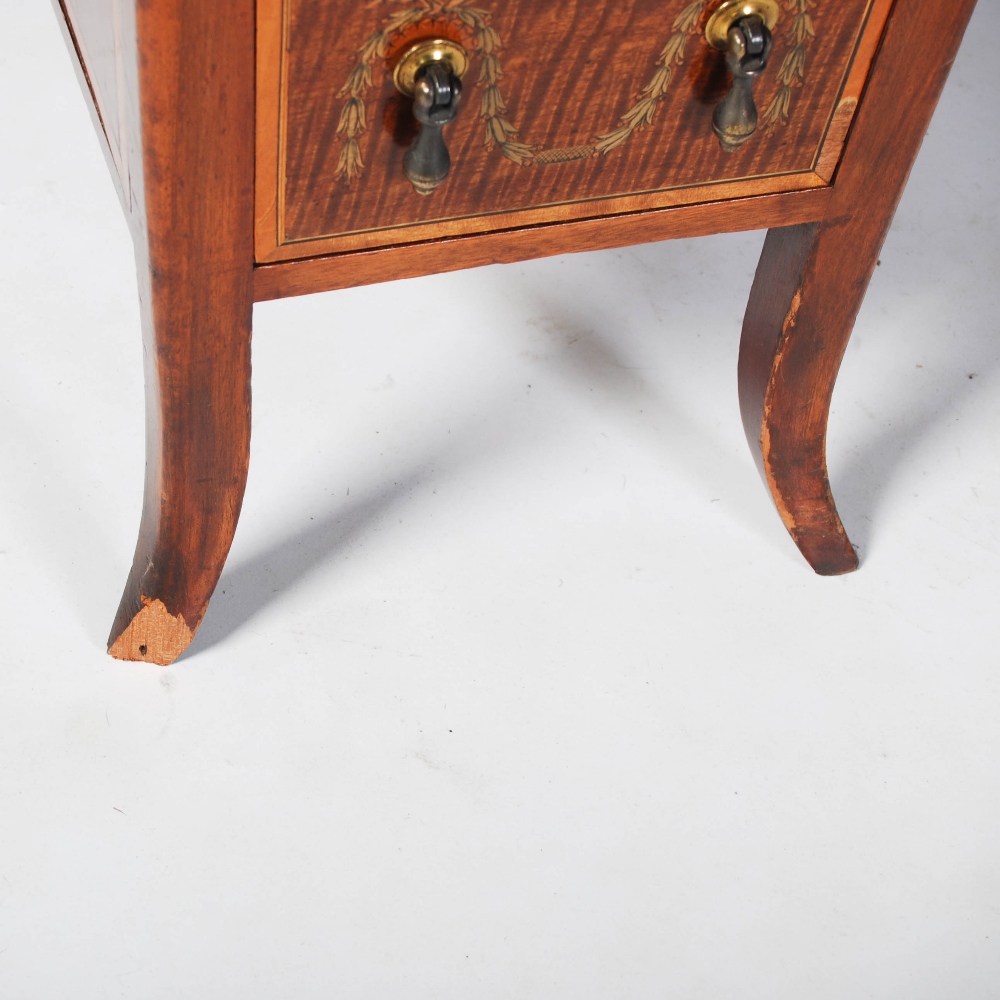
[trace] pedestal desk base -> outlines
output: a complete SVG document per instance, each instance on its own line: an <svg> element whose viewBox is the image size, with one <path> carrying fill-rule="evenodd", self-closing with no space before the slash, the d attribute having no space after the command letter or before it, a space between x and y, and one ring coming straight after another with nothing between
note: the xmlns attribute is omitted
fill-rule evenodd
<svg viewBox="0 0 1000 1000"><path fill-rule="evenodd" d="M859 565L834 504L826 469L826 426L837 371L900 195L965 28L975 0L908 0L894 6L835 176L829 188L640 213L603 220L584 220L296 262L255 266L253 237L255 8L253 0L138 0L121 4L118 82L124 97L115 148L107 122L102 124L136 243L146 362L148 471L137 552L108 642L115 657L169 664L188 647L205 613L232 542L246 482L250 432L250 337L253 300L488 263L674 237L770 226L746 314L739 363L739 394L747 438L784 524L813 570L825 576L850 572ZM73 46L85 55L86 18L77 19L69 2Z"/></svg>

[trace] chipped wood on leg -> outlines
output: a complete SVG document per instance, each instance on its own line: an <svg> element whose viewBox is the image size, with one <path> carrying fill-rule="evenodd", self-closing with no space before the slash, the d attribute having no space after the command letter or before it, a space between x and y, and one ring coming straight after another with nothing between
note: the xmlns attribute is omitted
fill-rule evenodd
<svg viewBox="0 0 1000 1000"><path fill-rule="evenodd" d="M109 655L122 660L148 662L163 666L172 664L192 641L194 633L185 622L182 615L171 615L162 601L142 597L143 607L109 648Z"/></svg>

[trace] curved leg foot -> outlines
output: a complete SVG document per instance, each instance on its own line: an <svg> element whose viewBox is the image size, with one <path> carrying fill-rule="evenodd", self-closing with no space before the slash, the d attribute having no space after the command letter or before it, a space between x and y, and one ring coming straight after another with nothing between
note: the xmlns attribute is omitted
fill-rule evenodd
<svg viewBox="0 0 1000 1000"><path fill-rule="evenodd" d="M243 497L248 466L250 431L250 334L248 309L246 317L229 317L233 324L220 352L193 351L201 326L186 338L174 337L170 350L146 351L152 362L147 377L147 472L143 513L135 558L107 645L112 657L169 665L188 647L205 613L231 545ZM214 321L221 324L220 306L214 301Z"/></svg>
<svg viewBox="0 0 1000 1000"><path fill-rule="evenodd" d="M846 287L837 279L839 272L823 272L825 257L851 251L849 227L825 227L821 223L769 231L747 310L739 359L739 394L745 430L759 468L788 531L810 565L821 575L837 575L855 570L859 563L836 509L829 482L826 463L826 430L834 383L868 281Z"/></svg>
<svg viewBox="0 0 1000 1000"><path fill-rule="evenodd" d="M147 467L142 521L134 560L107 645L112 656L166 665L174 661L192 641L220 575L235 532L247 477L250 436L250 342L252 306L249 277L195 278L176 267L156 269L141 282L146 364L147 431Z"/></svg>
<svg viewBox="0 0 1000 1000"><path fill-rule="evenodd" d="M159 0L134 6L138 105L129 125L129 143L142 153L132 171L133 229L136 244L146 372L147 465L142 521L134 561L108 642L111 656L169 665L188 647L203 617L232 543L246 482L250 434L250 345L253 293L254 18L253 1Z"/></svg>
<svg viewBox="0 0 1000 1000"><path fill-rule="evenodd" d="M739 363L739 391L745 429L758 465L785 524L802 553L819 574L832 575L853 571L859 563L838 515L830 489L825 456L826 429L833 388L842 357L901 194L973 8L975 0L952 0L946 19L936 16L945 5L939 0L916 0L893 7L884 39L835 175L825 221L769 231L746 313ZM928 22L941 30L926 32Z"/></svg>

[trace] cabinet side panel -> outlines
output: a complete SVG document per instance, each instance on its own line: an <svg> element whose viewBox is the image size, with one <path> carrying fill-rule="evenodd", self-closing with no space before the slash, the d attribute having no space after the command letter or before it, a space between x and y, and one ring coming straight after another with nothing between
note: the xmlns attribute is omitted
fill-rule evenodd
<svg viewBox="0 0 1000 1000"><path fill-rule="evenodd" d="M57 12L64 22L100 126L126 211L130 215L131 208L126 131L126 87L122 0L54 0Z"/></svg>

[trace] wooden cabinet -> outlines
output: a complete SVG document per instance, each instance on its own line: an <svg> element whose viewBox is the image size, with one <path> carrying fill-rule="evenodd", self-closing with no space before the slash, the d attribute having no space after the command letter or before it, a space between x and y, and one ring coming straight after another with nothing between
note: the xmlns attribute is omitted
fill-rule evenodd
<svg viewBox="0 0 1000 1000"><path fill-rule="evenodd" d="M972 0L457 0L56 0L135 240L147 370L147 481L138 548L108 645L114 656L169 664L187 647L205 612L232 541L245 486L250 434L250 337L253 301L491 263L721 231L770 229L746 314L738 371L741 406L749 443L784 523L808 562L822 575L852 571L858 562L835 509L826 472L824 436L836 374L888 227L972 9ZM394 86L398 63L416 44L433 39L462 49L465 71L457 116L444 130L452 165L446 180L419 194L403 161L419 133L412 100ZM705 28L722 13L753 18L779 16L769 36L721 34L728 54L708 45ZM716 134L721 101L744 123L751 68L756 123L725 148ZM739 60L752 51L768 57L766 70Z"/></svg>

